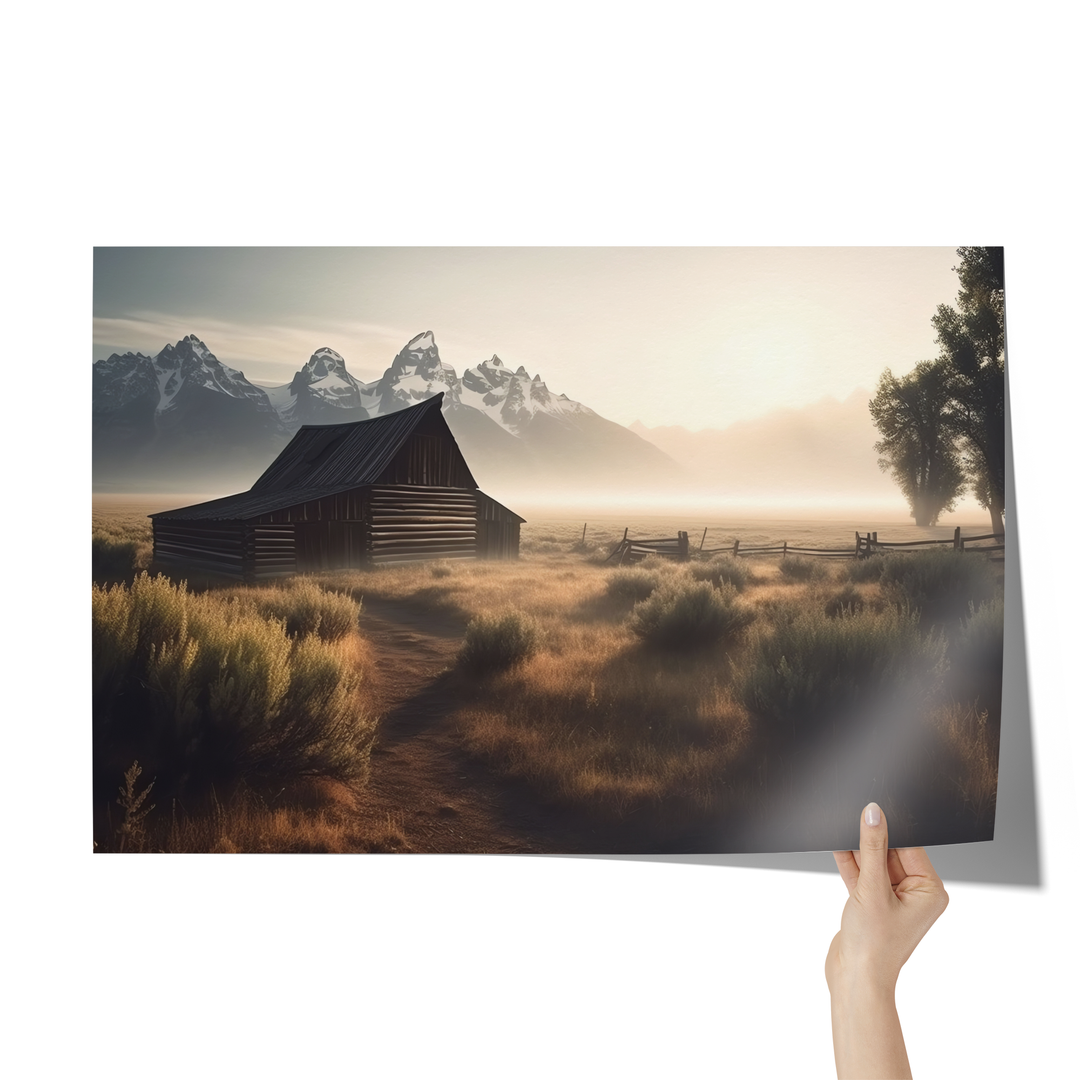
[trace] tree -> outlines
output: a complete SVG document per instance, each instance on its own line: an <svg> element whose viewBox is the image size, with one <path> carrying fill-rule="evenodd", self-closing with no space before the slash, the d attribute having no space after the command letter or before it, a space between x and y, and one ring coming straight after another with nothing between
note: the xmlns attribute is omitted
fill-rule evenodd
<svg viewBox="0 0 1080 1080"><path fill-rule="evenodd" d="M956 267L961 286L955 308L940 304L932 321L941 350L939 360L948 372L951 386L948 423L957 438L971 488L980 504L989 510L994 533L1004 532L1005 462L1004 361L1005 338L1004 305L1004 255L1001 247L958 247L960 265Z"/></svg>
<svg viewBox="0 0 1080 1080"><path fill-rule="evenodd" d="M917 525L935 525L940 514L953 509L956 500L965 488L964 467L950 423L951 374L944 364L927 361L919 364L910 374L898 380L888 368L883 372L875 395L870 404L870 412L882 438L875 446L882 470L891 472L907 499Z"/></svg>

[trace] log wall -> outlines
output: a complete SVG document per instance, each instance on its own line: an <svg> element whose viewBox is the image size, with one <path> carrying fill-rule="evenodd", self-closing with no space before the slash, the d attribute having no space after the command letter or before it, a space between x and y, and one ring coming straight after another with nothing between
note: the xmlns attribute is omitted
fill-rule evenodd
<svg viewBox="0 0 1080 1080"><path fill-rule="evenodd" d="M520 539L520 519L514 514L482 492L477 491L477 557L483 559L506 560L517 559L519 555Z"/></svg>
<svg viewBox="0 0 1080 1080"><path fill-rule="evenodd" d="M155 563L165 567L186 567L242 579L245 574L246 537L244 525L238 522L163 520L154 522L153 558Z"/></svg>
<svg viewBox="0 0 1080 1080"><path fill-rule="evenodd" d="M477 509L475 491L446 488L380 487L371 488L370 513L370 559L373 564L382 565L432 559L475 559L477 555Z"/></svg>

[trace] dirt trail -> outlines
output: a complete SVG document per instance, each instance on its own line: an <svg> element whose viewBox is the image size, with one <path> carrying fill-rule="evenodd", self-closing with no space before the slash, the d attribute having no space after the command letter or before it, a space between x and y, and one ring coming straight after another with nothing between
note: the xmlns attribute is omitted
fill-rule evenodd
<svg viewBox="0 0 1080 1080"><path fill-rule="evenodd" d="M537 807L529 806L512 784L502 782L462 749L448 719L453 706L454 682L451 670L464 633L464 623L455 616L411 609L407 604L364 600L360 628L373 647L375 692L382 719L372 758L371 780L358 808L370 835L385 834L384 850L474 853L537 852L559 850Z"/></svg>

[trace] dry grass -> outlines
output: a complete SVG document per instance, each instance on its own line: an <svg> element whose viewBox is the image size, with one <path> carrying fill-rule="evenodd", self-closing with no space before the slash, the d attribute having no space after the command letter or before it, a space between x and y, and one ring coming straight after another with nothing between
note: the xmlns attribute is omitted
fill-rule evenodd
<svg viewBox="0 0 1080 1080"><path fill-rule="evenodd" d="M166 853L212 853L235 854L260 853L405 853L413 850L399 816L387 815L383 821L371 821L357 814L351 791L323 793L315 800L300 800L281 806L243 786L224 799L212 796L190 811L174 799L170 810L160 810L145 823L136 848L119 830L103 830L106 842L98 847L98 851L144 851ZM122 837L118 847L116 837Z"/></svg>
<svg viewBox="0 0 1080 1080"><path fill-rule="evenodd" d="M94 514L92 533L92 565L93 581L100 583L130 581L138 573L147 569L151 563L153 544L152 525L147 517L131 512L108 514L99 512Z"/></svg>
<svg viewBox="0 0 1080 1080"><path fill-rule="evenodd" d="M826 826L837 792L807 795L807 778L831 775L837 764L799 764L807 749L784 744L791 704L803 700L819 725L833 695L850 707L863 668L877 680L866 704L896 697L886 651L898 647L897 677L909 683L916 668L927 673L915 712L904 713L897 728L861 747L860 768L881 752L888 767L873 791L897 823L920 831L920 842L929 842L928 823L943 821L969 835L992 826L999 719L993 684L1000 667L1000 601L970 611L962 592L968 581L984 601L988 577L977 569L949 577L950 603L964 601L967 622L940 626L931 642L926 618L919 627L896 610L930 574L878 583L882 565L822 562L806 574L785 572L780 558L696 561L684 567L654 559L626 571L602 563L622 531L590 529L583 548L579 526L534 527L523 540L521 561L511 563L443 562L318 575L302 587L361 601L393 602L419 614L452 615L463 625L512 608L535 627L534 650L509 669L461 671L447 700L447 714L466 747L494 772L520 782L538 798L588 822L619 823L635 829L644 850L662 850L709 823L773 816L791 806L807 806ZM154 850L404 851L411 847L399 820L358 826L356 816L327 806L283 807L247 796L209 813L180 817L163 833L160 808L147 824L146 846ZM658 588L690 587L698 581L739 588L738 603L756 615L752 630L699 649L651 650L630 630L634 602ZM864 637L882 646L842 671L846 650ZM957 668L942 678L940 635L944 633ZM757 694L747 692L747 671L754 671ZM785 655L802 649L798 665Z"/></svg>
<svg viewBox="0 0 1080 1080"><path fill-rule="evenodd" d="M526 783L540 798L598 821L631 824L655 849L678 843L678 836L720 819L774 818L787 807L814 803L815 837L831 835L830 815L847 813L844 799L863 797L856 781L828 779L836 770L815 758L813 729L821 730L832 710L866 710L850 770L877 778L868 798L877 796L897 822L924 835L929 818L958 822L959 835L977 826L968 808L979 789L964 762L979 760L981 735L969 725L956 727L950 746L967 746L967 751L947 750L936 727L922 726L950 702L942 633L907 618L873 575L852 581L847 563L822 563L808 575L786 575L778 557L739 561L746 573L737 602L757 616L750 634L694 650L654 651L638 643L631 631L635 596L711 580L708 562L680 566L657 560L624 570L575 553L563 536L540 534L531 557L509 564L460 563L326 576L326 587L470 619L510 607L536 620L543 643L538 652L510 671L480 676L465 684L450 714L468 748L496 772ZM957 708L974 707L980 679L968 679ZM985 611L965 634L993 639ZM810 729L793 716L805 707L813 717ZM949 649L960 649L960 623L955 624ZM998 719L992 707L985 728L996 730ZM827 781L830 798L812 794Z"/></svg>
<svg viewBox="0 0 1080 1080"><path fill-rule="evenodd" d="M953 703L938 711L931 719L942 742L941 758L939 769L949 783L953 784L963 803L963 808L981 828L992 827L996 802L1000 732L998 727L990 723L986 710L979 711L970 703Z"/></svg>
<svg viewBox="0 0 1080 1080"><path fill-rule="evenodd" d="M288 636L299 637L315 634L324 641L337 641L356 632L361 604L348 595L325 588L324 583L310 576L296 576L279 583L250 587L232 588L216 592L218 596L234 600L247 610L254 612L264 618L283 621Z"/></svg>
<svg viewBox="0 0 1080 1080"><path fill-rule="evenodd" d="M137 758L156 783L158 799L178 796L198 800L207 790L232 791L240 785L264 792L310 778L329 778L355 788L365 784L377 721L370 704L367 684L368 646L355 631L329 642L315 634L288 636L285 621L259 615L256 604L233 595L192 593L166 580L141 574L131 586L93 587L94 768L98 807L128 763ZM141 805L129 771L120 804L127 814L121 833L139 833Z"/></svg>
<svg viewBox="0 0 1080 1080"><path fill-rule="evenodd" d="M460 710L456 717L467 746L506 775L524 780L546 799L565 806L583 808L605 820L620 820L637 813L644 832L683 829L721 806L727 782L749 743L748 716L724 690L715 659L679 663L648 660L623 627L567 626L545 650L510 673L494 678L483 690L474 706Z"/></svg>

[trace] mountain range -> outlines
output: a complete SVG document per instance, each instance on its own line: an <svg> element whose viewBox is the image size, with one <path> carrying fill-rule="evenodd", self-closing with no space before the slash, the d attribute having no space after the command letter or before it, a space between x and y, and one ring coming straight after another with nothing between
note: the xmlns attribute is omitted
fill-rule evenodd
<svg viewBox="0 0 1080 1080"><path fill-rule="evenodd" d="M222 363L199 338L191 334L152 357L137 353L114 354L93 364L93 465L95 490L134 491L241 491L250 486L301 425L351 422L393 412L443 392L445 416L481 488L511 502L517 490L548 498L597 490L626 492L687 486L688 472L654 444L563 394L554 394L539 377L520 367L513 371L496 355L459 375L442 360L430 330L410 339L378 380L364 384L350 374L340 353L320 347L286 385L265 388L251 383L242 372Z"/></svg>

